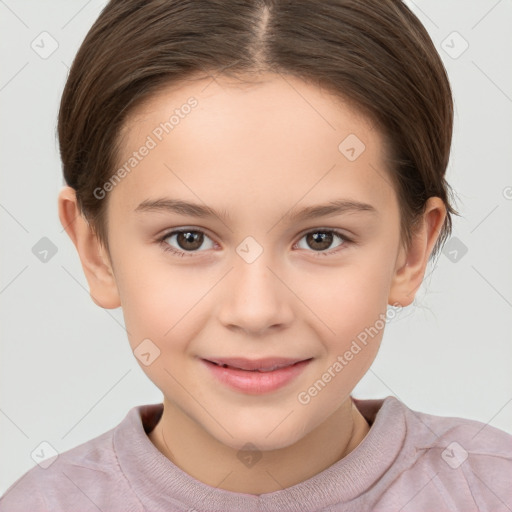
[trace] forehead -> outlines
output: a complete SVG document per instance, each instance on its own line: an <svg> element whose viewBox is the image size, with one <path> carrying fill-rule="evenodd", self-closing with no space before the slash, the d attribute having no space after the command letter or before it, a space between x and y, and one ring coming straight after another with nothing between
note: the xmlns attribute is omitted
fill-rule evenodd
<svg viewBox="0 0 512 512"><path fill-rule="evenodd" d="M282 204L288 207L302 199L321 200L334 193L358 195L357 200L384 202L393 200L393 192L385 166L386 157L383 138L371 121L341 99L319 88L294 77L270 74L261 76L256 83L244 83L223 77L196 80L171 86L160 91L133 111L123 129L119 168L124 166L128 171L112 193L111 202L123 206L126 214L133 211L141 201L151 197L167 195L201 199L225 209L227 199L235 207Z"/></svg>

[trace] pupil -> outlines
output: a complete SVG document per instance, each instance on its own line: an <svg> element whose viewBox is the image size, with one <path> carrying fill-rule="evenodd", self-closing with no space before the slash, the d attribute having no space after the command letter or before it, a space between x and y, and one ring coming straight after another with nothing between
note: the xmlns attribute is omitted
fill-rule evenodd
<svg viewBox="0 0 512 512"><path fill-rule="evenodd" d="M203 237L202 233L192 232L180 232L177 237L177 241L181 248L189 250L197 249L202 245Z"/></svg>
<svg viewBox="0 0 512 512"><path fill-rule="evenodd" d="M333 237L332 233L318 232L316 233L312 233L308 235L308 242L311 246L311 241L313 244L312 248L316 250L321 250L329 248L332 243L332 237ZM315 244L319 244L315 248Z"/></svg>

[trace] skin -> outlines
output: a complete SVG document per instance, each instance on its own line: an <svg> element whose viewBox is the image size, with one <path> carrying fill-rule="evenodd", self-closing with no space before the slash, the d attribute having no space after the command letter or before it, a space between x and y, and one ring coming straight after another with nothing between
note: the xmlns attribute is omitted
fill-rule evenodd
<svg viewBox="0 0 512 512"><path fill-rule="evenodd" d="M382 338L382 330L307 404L299 403L298 394L309 389L348 348L362 330L374 325L389 304L410 305L421 283L429 257L447 212L440 198L430 198L408 250L401 241L399 205L387 171L384 139L368 119L320 88L291 77L264 75L256 85L242 85L229 79L201 80L167 88L134 111L123 130L122 164L171 113L193 95L199 103L105 198L108 202L110 255L102 246L77 207L74 190L64 186L59 195L59 218L77 249L95 303L104 308L122 308L132 350L148 337L160 349L160 356L142 368L164 395L164 415L149 436L154 445L180 468L206 484L230 491L257 494L272 492L302 482L346 456L359 445L370 429L349 395L372 363ZM226 387L212 376L198 358L216 357L258 358L276 356L313 359L299 376L282 388L263 395L249 395ZM168 212L134 212L142 200L169 197L202 204L229 215L226 219L190 216ZM376 211L353 211L301 221L287 221L284 214L338 199L365 202ZM204 243L183 257L163 251L163 243L185 252L191 245L179 245L176 235L158 243L157 238L180 226L205 232ZM352 242L334 236L321 255L305 234L329 228L342 231ZM357 159L350 162L337 147L350 134L354 134L367 146ZM235 250L250 235L264 251L249 264ZM256 446L262 459L248 468L236 455L247 442Z"/></svg>

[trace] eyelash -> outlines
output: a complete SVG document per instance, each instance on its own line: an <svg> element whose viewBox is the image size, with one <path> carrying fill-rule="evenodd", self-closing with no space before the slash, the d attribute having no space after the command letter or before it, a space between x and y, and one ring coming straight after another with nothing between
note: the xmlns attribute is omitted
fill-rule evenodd
<svg viewBox="0 0 512 512"><path fill-rule="evenodd" d="M201 233L208 237L204 231L197 229L177 229L168 232L161 237L157 239L164 252L169 252L180 257L189 256L193 256L197 253L202 251L179 251L164 241L173 235L186 232ZM300 240L309 234L316 233L331 233L339 237L342 241L342 243L334 249L329 251L307 251L312 252L315 257L328 256L333 255L344 249L347 244L353 243L353 241L344 234L335 229L320 229L322 228L308 231L301 236Z"/></svg>

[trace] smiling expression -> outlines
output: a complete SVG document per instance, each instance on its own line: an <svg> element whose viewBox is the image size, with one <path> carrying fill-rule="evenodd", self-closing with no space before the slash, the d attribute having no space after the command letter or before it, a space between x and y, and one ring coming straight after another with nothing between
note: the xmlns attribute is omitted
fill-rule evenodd
<svg viewBox="0 0 512 512"><path fill-rule="evenodd" d="M189 418L219 441L236 448L249 440L264 450L291 445L326 420L344 402L375 359L382 336L382 330L343 367L307 405L299 403L298 395L312 386L349 349L354 339L385 313L401 255L399 205L387 171L383 139L372 123L340 100L295 78L270 75L254 86L242 86L223 80L202 80L168 88L137 109L125 127L120 166L151 138L155 144L108 194L109 243L116 284L132 349L142 346L151 364L140 364L148 376L164 393L166 404ZM167 131L156 129L192 97L198 102Z"/></svg>

